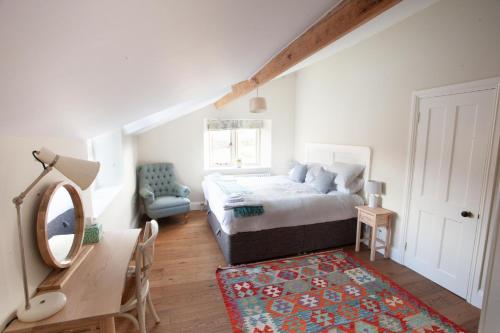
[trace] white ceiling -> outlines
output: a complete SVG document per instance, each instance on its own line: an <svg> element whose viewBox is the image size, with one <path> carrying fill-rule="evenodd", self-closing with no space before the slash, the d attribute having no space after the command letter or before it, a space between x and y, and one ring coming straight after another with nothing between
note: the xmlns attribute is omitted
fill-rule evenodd
<svg viewBox="0 0 500 333"><path fill-rule="evenodd" d="M91 137L177 105L208 96L217 96L232 84L248 78L273 56L340 0L77 0L0 0L0 133L5 134Z"/></svg>
<svg viewBox="0 0 500 333"><path fill-rule="evenodd" d="M405 0L381 14L312 55L294 66L279 76L279 77L287 75L327 58L372 36L380 32L437 2L439 0ZM213 103L231 90L229 86L217 94L213 94L195 99L169 107L158 112L143 117L125 125L123 129L126 134L139 134L195 111L199 110Z"/></svg>

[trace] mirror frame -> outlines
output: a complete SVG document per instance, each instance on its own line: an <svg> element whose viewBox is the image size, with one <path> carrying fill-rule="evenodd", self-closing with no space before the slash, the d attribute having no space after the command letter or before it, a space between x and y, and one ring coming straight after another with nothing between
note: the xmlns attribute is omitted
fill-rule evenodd
<svg viewBox="0 0 500 333"><path fill-rule="evenodd" d="M84 231L84 213L82 201L78 191L73 185L63 182L59 182L50 185L44 192L40 202L37 214L37 241L39 250L42 257L46 264L53 268L60 269L66 268L71 266L79 252L82 246ZM62 187L64 187L68 192L73 202L75 214L75 230L73 243L69 252L67 259L62 262L58 261L53 255L49 246L47 228L46 229L48 213L47 215L50 202L57 190Z"/></svg>

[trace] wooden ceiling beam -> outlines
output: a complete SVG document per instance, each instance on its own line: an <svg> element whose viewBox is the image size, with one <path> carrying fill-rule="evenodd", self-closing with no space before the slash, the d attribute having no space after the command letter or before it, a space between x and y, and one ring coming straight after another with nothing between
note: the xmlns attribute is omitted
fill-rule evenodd
<svg viewBox="0 0 500 333"><path fill-rule="evenodd" d="M247 80L238 83L232 86L232 91L224 96L215 103L216 108L221 108L228 103L238 98L247 94L262 85L278 76L297 64L323 48L327 46L368 21L389 9L402 0L344 0L325 15L317 22L262 67L254 76Z"/></svg>

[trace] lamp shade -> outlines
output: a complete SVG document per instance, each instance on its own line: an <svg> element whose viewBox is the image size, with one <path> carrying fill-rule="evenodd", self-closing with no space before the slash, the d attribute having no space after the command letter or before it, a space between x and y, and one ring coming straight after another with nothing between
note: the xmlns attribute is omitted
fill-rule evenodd
<svg viewBox="0 0 500 333"><path fill-rule="evenodd" d="M365 188L367 193L370 194L376 194L380 195L382 191L382 184L381 182L373 181L368 181Z"/></svg>
<svg viewBox="0 0 500 333"><path fill-rule="evenodd" d="M37 158L43 162L50 165L58 158L53 167L63 174L63 175L76 184L83 190L87 189L95 179L98 173L101 163L69 157L57 155L51 151L43 147L39 152L36 153Z"/></svg>
<svg viewBox="0 0 500 333"><path fill-rule="evenodd" d="M253 113L261 113L266 111L267 110L267 106L266 99L263 97L254 97L250 99L250 112Z"/></svg>

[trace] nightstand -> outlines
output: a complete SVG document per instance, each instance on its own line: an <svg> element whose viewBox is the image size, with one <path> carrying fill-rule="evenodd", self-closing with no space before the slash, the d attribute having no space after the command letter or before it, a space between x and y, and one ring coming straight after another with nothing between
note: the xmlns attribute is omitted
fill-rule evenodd
<svg viewBox="0 0 500 333"><path fill-rule="evenodd" d="M357 224L356 241L355 251L359 253L360 243L363 240L368 240L370 245L371 252L370 256L370 260L374 262L376 250L381 249L385 249L384 256L389 259L390 254L390 248L392 227L391 225L394 212L383 208L371 208L367 206L357 206L358 214ZM371 234L369 239L361 239L361 222L371 227ZM386 227L386 237L385 241L377 238L377 229L380 227ZM377 243L383 244L377 247Z"/></svg>

